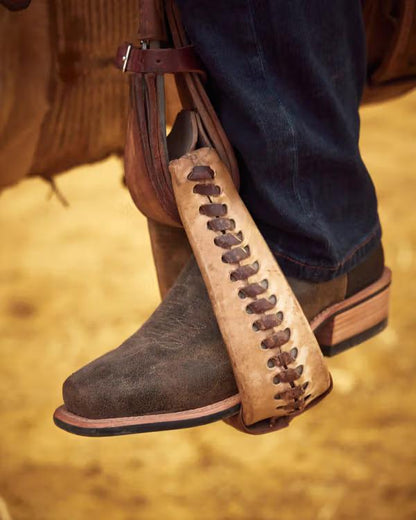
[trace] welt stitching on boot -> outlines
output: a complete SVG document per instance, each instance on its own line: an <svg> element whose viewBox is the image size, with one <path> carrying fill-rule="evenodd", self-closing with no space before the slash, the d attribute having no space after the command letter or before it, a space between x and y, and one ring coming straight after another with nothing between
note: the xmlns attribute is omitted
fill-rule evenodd
<svg viewBox="0 0 416 520"><path fill-rule="evenodd" d="M241 398L243 422L248 426L270 418L271 423L281 417L296 415L330 388L330 376L316 339L298 303L277 263L236 191L229 173L214 149L202 148L169 163L174 191L180 215L209 293L219 326L229 353Z"/></svg>

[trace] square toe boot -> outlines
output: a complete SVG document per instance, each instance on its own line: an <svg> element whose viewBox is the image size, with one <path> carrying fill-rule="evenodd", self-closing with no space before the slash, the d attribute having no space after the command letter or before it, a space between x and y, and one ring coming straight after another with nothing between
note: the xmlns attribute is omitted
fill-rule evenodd
<svg viewBox="0 0 416 520"><path fill-rule="evenodd" d="M198 425L229 417L238 413L240 406L238 391L229 357L216 321L206 289L195 260L192 256L166 297L144 325L120 346L88 364L70 376L63 385L64 406L57 409L54 418L57 425L70 432L90 436L110 435L179 428ZM390 271L385 267L381 245L351 272L328 282L314 283L287 278L325 354L331 355L365 340L383 329L387 320Z"/></svg>

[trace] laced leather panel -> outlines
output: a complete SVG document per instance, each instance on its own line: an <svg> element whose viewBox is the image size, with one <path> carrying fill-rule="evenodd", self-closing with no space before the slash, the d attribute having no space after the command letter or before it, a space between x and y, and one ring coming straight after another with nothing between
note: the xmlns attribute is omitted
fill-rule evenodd
<svg viewBox="0 0 416 520"><path fill-rule="evenodd" d="M330 377L315 337L298 303L277 263L240 198L225 166L214 149L202 148L171 162L169 167L179 213L205 282L219 326L231 359L242 403L242 414L244 422L248 426L268 419L273 420L299 413L312 401L327 391L330 386Z"/></svg>

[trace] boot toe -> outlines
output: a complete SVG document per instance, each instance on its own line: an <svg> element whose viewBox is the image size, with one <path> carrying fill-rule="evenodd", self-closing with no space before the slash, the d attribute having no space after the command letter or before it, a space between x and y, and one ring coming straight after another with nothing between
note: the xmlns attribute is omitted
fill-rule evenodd
<svg viewBox="0 0 416 520"><path fill-rule="evenodd" d="M214 316L206 290L194 259L192 259L167 297L145 324L119 347L85 366L70 376L64 383L63 396L66 410L76 415L90 419L102 419L176 412L203 407L221 401L238 393L229 358Z"/></svg>
<svg viewBox="0 0 416 520"><path fill-rule="evenodd" d="M108 379L91 365L87 365L67 378L63 385L63 398L66 409L73 414L90 419L95 419L113 417L115 412L114 401L118 399L114 392L114 388L108 384ZM123 411L120 407L122 402L119 402L119 407L121 414ZM120 391L117 391L119 398L122 395Z"/></svg>

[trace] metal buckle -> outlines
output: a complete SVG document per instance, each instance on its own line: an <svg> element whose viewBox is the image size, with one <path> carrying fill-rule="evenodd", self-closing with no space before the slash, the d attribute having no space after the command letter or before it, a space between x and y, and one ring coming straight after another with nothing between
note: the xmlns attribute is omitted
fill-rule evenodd
<svg viewBox="0 0 416 520"><path fill-rule="evenodd" d="M130 43L127 48L126 53L122 58L123 64L122 68L122 72L125 73L127 69L128 62L130 55L132 47L132 46Z"/></svg>

